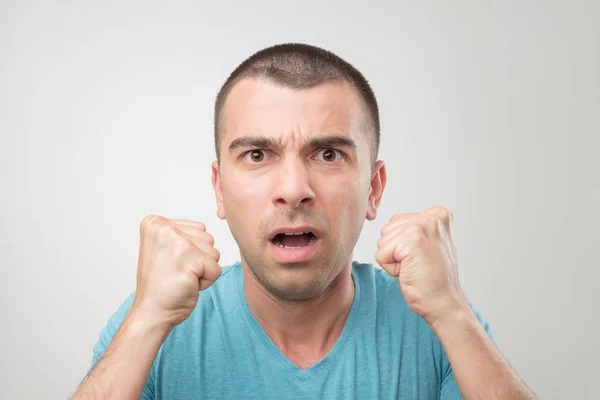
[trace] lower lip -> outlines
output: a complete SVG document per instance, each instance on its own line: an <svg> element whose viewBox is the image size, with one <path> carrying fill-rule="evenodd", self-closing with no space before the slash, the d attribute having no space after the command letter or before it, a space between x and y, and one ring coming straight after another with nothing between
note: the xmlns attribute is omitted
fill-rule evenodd
<svg viewBox="0 0 600 400"><path fill-rule="evenodd" d="M286 248L275 244L271 241L269 241L270 248L273 255L275 259L279 262L284 263L288 263L301 262L309 260L316 252L321 242L320 238L316 240L308 245L303 247L293 248Z"/></svg>

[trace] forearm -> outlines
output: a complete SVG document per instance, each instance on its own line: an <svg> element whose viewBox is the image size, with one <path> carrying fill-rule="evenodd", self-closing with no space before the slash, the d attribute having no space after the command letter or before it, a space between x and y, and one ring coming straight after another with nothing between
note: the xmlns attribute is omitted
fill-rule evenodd
<svg viewBox="0 0 600 400"><path fill-rule="evenodd" d="M82 383L72 399L76 400L107 399L139 399L141 395L151 367L162 344L170 332L168 328L153 322L147 313L132 309L124 320L104 355L92 371Z"/></svg>
<svg viewBox="0 0 600 400"><path fill-rule="evenodd" d="M454 377L463 396L466 400L475 399L513 399L517 400L536 399L535 395L525 384L503 357L498 349L470 308L466 308L431 324L433 330L443 345L451 365Z"/></svg>

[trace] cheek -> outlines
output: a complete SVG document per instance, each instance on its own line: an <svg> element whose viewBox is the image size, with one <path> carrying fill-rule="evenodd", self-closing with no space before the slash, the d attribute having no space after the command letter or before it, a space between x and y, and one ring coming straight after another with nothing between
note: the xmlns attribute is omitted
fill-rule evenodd
<svg viewBox="0 0 600 400"><path fill-rule="evenodd" d="M248 206L261 201L261 196L264 196L266 189L263 184L257 184L257 182L249 178L247 175L238 173L231 173L228 178L223 184L224 202L234 205L242 203Z"/></svg>
<svg viewBox="0 0 600 400"><path fill-rule="evenodd" d="M231 174L226 181L222 181L223 205L227 215L227 219L231 228L237 231L250 231L252 226L257 226L261 218L266 203L268 203L270 190L263 184L252 181L242 174Z"/></svg>
<svg viewBox="0 0 600 400"><path fill-rule="evenodd" d="M327 204L330 217L333 223L337 222L338 225L345 225L340 227L340 229L345 229L345 226L353 220L359 218L363 209L366 210L368 193L364 193L363 186L359 180L354 177L350 177L346 179L336 179L335 183L330 182L322 187L323 199Z"/></svg>

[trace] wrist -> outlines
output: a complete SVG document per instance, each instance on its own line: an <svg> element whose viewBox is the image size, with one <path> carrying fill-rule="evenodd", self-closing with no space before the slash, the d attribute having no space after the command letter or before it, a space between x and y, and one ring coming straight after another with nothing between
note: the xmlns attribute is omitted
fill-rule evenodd
<svg viewBox="0 0 600 400"><path fill-rule="evenodd" d="M166 338L170 333L174 327L174 325L160 317L159 313L151 307L144 303L134 301L134 302L124 322L130 328L141 333L150 332L155 333Z"/></svg>
<svg viewBox="0 0 600 400"><path fill-rule="evenodd" d="M457 304L434 313L429 314L425 319L428 324L436 334L444 330L448 327L454 327L461 326L472 321L475 316L468 302L464 301Z"/></svg>

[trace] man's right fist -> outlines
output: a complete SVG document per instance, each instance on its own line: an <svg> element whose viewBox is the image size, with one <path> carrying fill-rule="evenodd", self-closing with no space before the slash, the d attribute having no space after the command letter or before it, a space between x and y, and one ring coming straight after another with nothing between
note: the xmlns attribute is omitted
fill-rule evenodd
<svg viewBox="0 0 600 400"><path fill-rule="evenodd" d="M214 240L202 223L188 220L169 219L159 216L149 215L141 223L139 257L137 271L137 287L134 303L132 307L150 314L154 320L171 328L181 323L191 314L197 303L199 296L199 291L207 288L219 278L222 270L218 263L221 254L213 247Z"/></svg>

